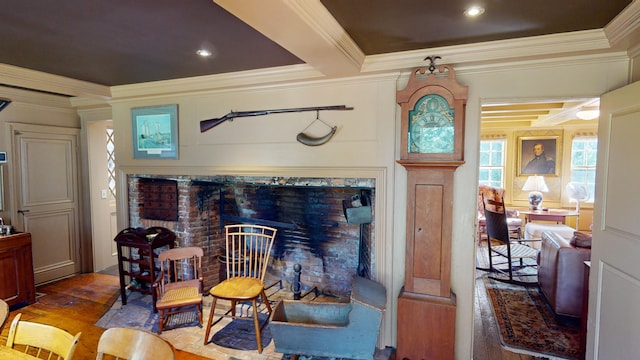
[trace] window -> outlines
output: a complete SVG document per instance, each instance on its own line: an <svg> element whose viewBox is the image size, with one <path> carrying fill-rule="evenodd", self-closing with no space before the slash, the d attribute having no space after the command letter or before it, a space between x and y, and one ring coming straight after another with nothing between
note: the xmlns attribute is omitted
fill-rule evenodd
<svg viewBox="0 0 640 360"><path fill-rule="evenodd" d="M116 192L115 169L114 138L113 129L107 128L106 133L106 139L107 165L107 180L108 188L111 194L111 196L115 198Z"/></svg>
<svg viewBox="0 0 640 360"><path fill-rule="evenodd" d="M589 136L578 136L573 139L571 153L571 182L584 185L586 187L588 198L583 201L593 202L594 198L596 168L597 152L597 137Z"/></svg>
<svg viewBox="0 0 640 360"><path fill-rule="evenodd" d="M482 185L486 185L500 188L504 188L505 146L506 142L503 138L499 140L482 140L480 144L479 179L479 183Z"/></svg>

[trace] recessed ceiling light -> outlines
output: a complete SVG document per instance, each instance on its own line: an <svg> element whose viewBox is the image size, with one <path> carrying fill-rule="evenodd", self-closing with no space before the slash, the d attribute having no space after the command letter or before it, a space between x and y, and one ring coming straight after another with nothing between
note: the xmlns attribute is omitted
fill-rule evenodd
<svg viewBox="0 0 640 360"><path fill-rule="evenodd" d="M464 14L468 17L476 17L484 13L485 9L479 6L471 6L471 7L465 10Z"/></svg>
<svg viewBox="0 0 640 360"><path fill-rule="evenodd" d="M212 56L212 52L208 50L204 49L200 49L196 51L197 54L202 57L207 57Z"/></svg>

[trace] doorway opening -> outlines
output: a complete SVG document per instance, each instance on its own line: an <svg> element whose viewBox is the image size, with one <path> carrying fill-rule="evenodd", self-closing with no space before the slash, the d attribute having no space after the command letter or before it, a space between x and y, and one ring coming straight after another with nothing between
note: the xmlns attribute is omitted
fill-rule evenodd
<svg viewBox="0 0 640 360"><path fill-rule="evenodd" d="M97 272L113 267L117 264L117 248L113 240L117 233L115 193L116 186L115 173L115 150L113 129L111 120L88 121L86 128L89 176L89 192L91 211L93 262L93 270Z"/></svg>
<svg viewBox="0 0 640 360"><path fill-rule="evenodd" d="M594 187L595 181L595 163L581 163L576 159L586 153L578 148L579 140L597 139L598 121L597 117L583 117L581 112L597 110L599 105L599 98L594 98L503 100L484 101L481 108L481 121L479 163L479 183L505 189L504 201L507 208L515 210L527 210L530 206L528 198L529 191L523 190L524 185L529 176L524 169L527 162L527 156L532 156L526 145L527 141L542 139L553 142L554 147L548 156L552 156L556 166L551 173L543 175L549 191L544 193L544 208L576 210L576 200L567 189L567 184L579 181ZM484 284L487 273L479 271L476 274L475 324L475 334L482 334L480 338L474 339L474 353L487 354L486 347L491 343L502 351L507 352L498 341L500 337L499 330ZM569 220L568 225L588 232L593 216L593 195L580 202L580 215L575 219ZM485 235L478 231L475 239L477 261L481 255L487 257L486 248L479 251L482 241L486 242ZM483 203L478 201L479 210Z"/></svg>

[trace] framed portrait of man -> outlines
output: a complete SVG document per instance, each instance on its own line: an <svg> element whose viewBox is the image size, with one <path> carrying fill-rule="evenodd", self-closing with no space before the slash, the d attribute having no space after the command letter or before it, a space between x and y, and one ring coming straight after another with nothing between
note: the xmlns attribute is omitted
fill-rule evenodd
<svg viewBox="0 0 640 360"><path fill-rule="evenodd" d="M519 176L533 175L552 176L558 176L559 172L560 153L559 148L559 136L545 136L541 137L518 137L518 163L517 167Z"/></svg>

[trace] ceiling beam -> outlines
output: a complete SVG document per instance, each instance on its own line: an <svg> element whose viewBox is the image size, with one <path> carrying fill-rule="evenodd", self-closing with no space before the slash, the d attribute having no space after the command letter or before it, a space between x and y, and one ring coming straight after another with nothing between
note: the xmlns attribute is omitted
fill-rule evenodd
<svg viewBox="0 0 640 360"><path fill-rule="evenodd" d="M262 0L214 0L214 2L296 56L322 73L327 76L346 76L359 74L365 58L364 54L342 27L337 22L319 0L273 0L266 2Z"/></svg>
<svg viewBox="0 0 640 360"><path fill-rule="evenodd" d="M566 106L560 111L543 118L536 122L531 125L534 127L545 127L558 125L568 121L577 120L576 113L580 110L585 107L599 107L599 98L590 98L588 99L576 99L576 101L568 102Z"/></svg>

